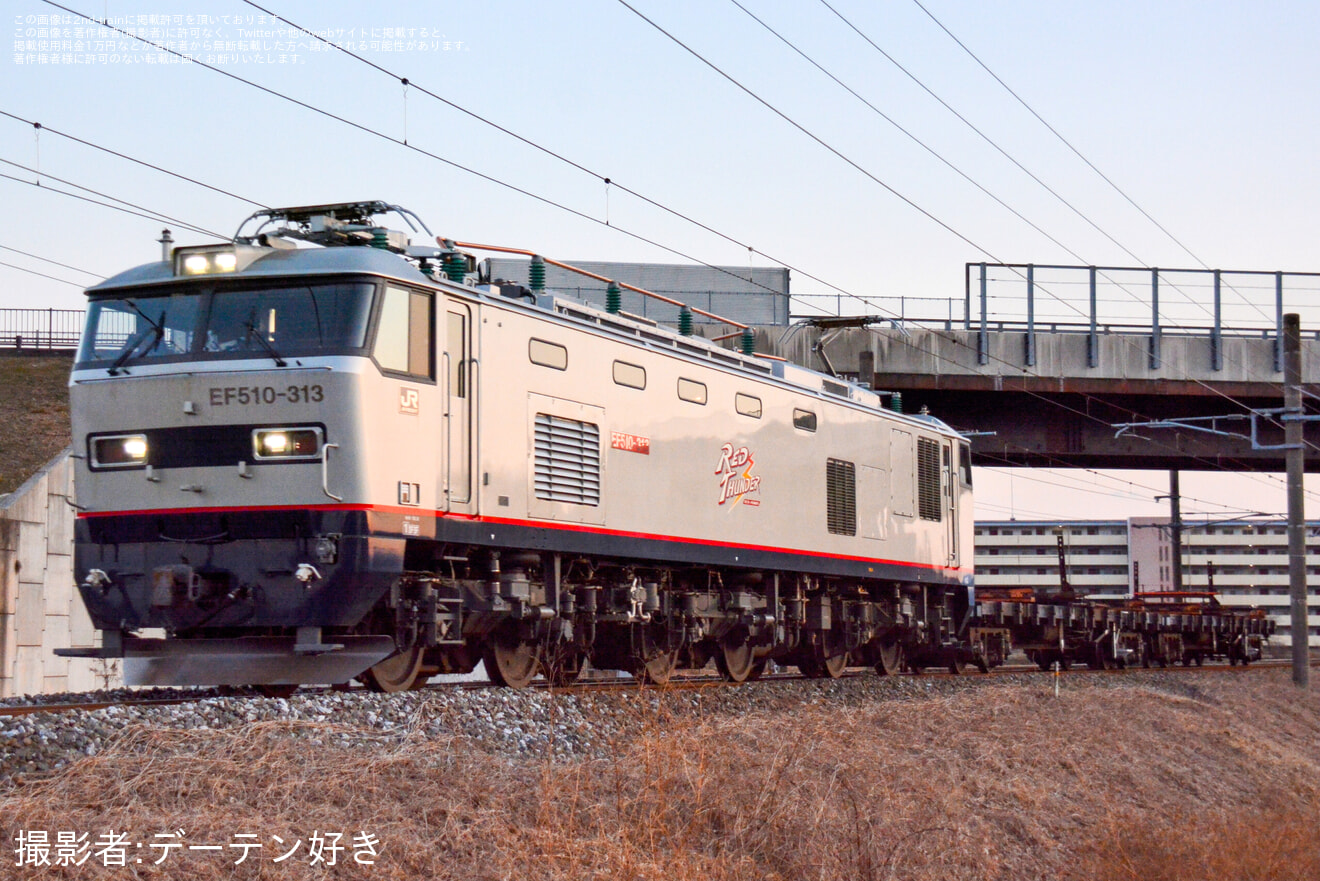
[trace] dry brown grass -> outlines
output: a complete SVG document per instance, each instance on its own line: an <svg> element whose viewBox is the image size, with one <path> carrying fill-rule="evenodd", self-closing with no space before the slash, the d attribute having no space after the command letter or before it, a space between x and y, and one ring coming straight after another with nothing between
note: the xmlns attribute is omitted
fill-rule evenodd
<svg viewBox="0 0 1320 881"><path fill-rule="evenodd" d="M72 360L65 356L21 356L0 354L0 493L12 492L70 442L69 408L67 386Z"/></svg>
<svg viewBox="0 0 1320 881"><path fill-rule="evenodd" d="M229 843L236 832L304 839L314 830L373 831L384 844L376 866L337 866L332 877L459 879L1016 879L1126 879L1232 881L1320 877L1320 849L1313 830L1320 815L1320 707L1312 695L1299 700L1283 674L1198 677L1205 694L1180 698L1139 688L1079 689L1056 700L1045 690L989 686L944 697L846 707L826 702L741 716L673 714L662 708L641 710L606 758L569 762L492 756L461 740L408 742L364 752L310 746L302 735L332 741L335 726L268 722L237 732L135 732L105 753L0 801L0 822L9 837L26 829L128 830L147 842L155 832L184 829L190 842ZM186 853L160 867L142 866L132 878L325 878L305 862L272 864L267 851L262 862L234 868L230 857ZM63 877L55 871L7 868L16 877ZM70 871L68 877L98 877L107 870L98 865Z"/></svg>

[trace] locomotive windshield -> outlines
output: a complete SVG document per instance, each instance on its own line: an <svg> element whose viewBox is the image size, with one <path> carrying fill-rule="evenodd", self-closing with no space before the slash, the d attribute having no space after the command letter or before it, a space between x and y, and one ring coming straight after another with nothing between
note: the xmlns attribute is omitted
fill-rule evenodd
<svg viewBox="0 0 1320 881"><path fill-rule="evenodd" d="M92 300L78 356L79 364L105 363L112 369L137 361L203 360L239 357L267 357L354 352L365 346L375 285L368 282L344 282L254 289L195 288Z"/></svg>

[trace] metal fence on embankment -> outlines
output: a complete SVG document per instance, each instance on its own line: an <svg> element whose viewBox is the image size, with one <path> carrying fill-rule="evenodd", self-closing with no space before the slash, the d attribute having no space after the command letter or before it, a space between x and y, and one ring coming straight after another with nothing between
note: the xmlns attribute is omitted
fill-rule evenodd
<svg viewBox="0 0 1320 881"><path fill-rule="evenodd" d="M85 310L0 308L0 349L55 351L73 351L78 345L85 316Z"/></svg>

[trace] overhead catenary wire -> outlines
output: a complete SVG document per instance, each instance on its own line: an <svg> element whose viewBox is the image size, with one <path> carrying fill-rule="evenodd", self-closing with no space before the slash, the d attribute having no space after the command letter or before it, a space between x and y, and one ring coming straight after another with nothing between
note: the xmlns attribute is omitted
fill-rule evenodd
<svg viewBox="0 0 1320 881"><path fill-rule="evenodd" d="M826 0L818 1L869 45L998 152L1085 222L1139 263L1146 262L1100 226L1086 214L1051 187L930 88L919 78L913 74Z"/></svg>
<svg viewBox="0 0 1320 881"><path fill-rule="evenodd" d="M912 1L951 39L1051 133L1109 186L1145 218L1204 269L1211 269L1210 265L1198 255L1153 216L1111 178L1098 167L1026 101L1017 91L1012 88L925 6L918 0ZM1240 286L1228 285L1229 289L1240 296L1244 303L1256 309L1259 314L1268 318L1258 305L1241 293Z"/></svg>
<svg viewBox="0 0 1320 881"><path fill-rule="evenodd" d="M80 144L187 182L262 208L271 207L252 199L132 156L128 155L50 127L38 121L26 119L15 114L0 110L0 115L25 124L33 126L35 130L55 135Z"/></svg>
<svg viewBox="0 0 1320 881"><path fill-rule="evenodd" d="M934 221L984 253L988 252L899 194L832 146L775 107L753 91L624 0L618 2L708 67L736 86L746 94L851 166L884 187ZM820 1L879 52L993 146L1085 220L1139 262L1144 262L1138 256L1107 233L1070 203L1022 165L961 115L839 13L825 0ZM1193 380L1213 393L1245 409L1249 409L1242 402L1202 381ZM1049 399L1036 395L1043 400Z"/></svg>
<svg viewBox="0 0 1320 881"><path fill-rule="evenodd" d="M736 7L807 62L920 147L992 200L1075 259L1082 263L1090 263L1085 257L1018 211L913 133L881 110L873 103L753 12L737 0L730 0ZM1209 314L1204 304L1188 297L1189 301ZM1264 315L1257 305L1243 297L1244 301ZM1122 283L1114 282L1118 287L1133 296ZM1171 285L1182 293L1181 285Z"/></svg>
<svg viewBox="0 0 1320 881"><path fill-rule="evenodd" d="M730 0L730 2L814 67L909 139L979 190L985 195L1064 251L1080 261L1087 262L1079 254L1014 208L913 133L895 120L784 36L748 9L738 0Z"/></svg>
<svg viewBox="0 0 1320 881"><path fill-rule="evenodd" d="M997 262L1002 262L992 252L932 213L865 168L759 95L699 53L625 0L616 0L623 6L754 100L857 171L930 220L978 252L991 257Z"/></svg>
<svg viewBox="0 0 1320 881"><path fill-rule="evenodd" d="M713 235L800 275L839 293L871 305L870 299L849 291L801 267L765 252L688 214L630 187L614 178L604 174L453 101L371 60L251 0L242 0L248 5L287 24L312 38L385 75L467 116L597 180L606 186L606 209L605 226L612 226L609 221L609 193L611 189L617 189L659 210L684 221Z"/></svg>
<svg viewBox="0 0 1320 881"><path fill-rule="evenodd" d="M46 192L56 193L73 198L157 222L170 222L200 234L227 240L227 235L160 214L142 206L115 197L97 193L115 201L105 202L82 195L17 177L12 175L0 173L0 179L5 179L36 188ZM77 184L72 183L68 185L94 193L95 191ZM25 170L29 169L16 163L8 163ZM43 177L55 180L59 179L44 173ZM0 162L8 162L1 158Z"/></svg>
<svg viewBox="0 0 1320 881"><path fill-rule="evenodd" d="M723 267L707 262L676 248L664 244L641 234L604 221L585 212L473 168L322 108L242 77L172 48L128 32L106 21L98 20L52 0L42 0L43 3L88 21L95 21L103 26L171 55L187 60L191 63L332 120L351 127L361 132L392 143L494 184L585 220L619 232L631 238L710 269L747 281L744 277Z"/></svg>
<svg viewBox="0 0 1320 881"><path fill-rule="evenodd" d="M907 204L982 253L990 256L990 252L907 198L833 146L779 109L630 4L627 0L618 0L619 3L713 71L770 111L853 168L895 195ZM1144 261L1107 233L995 143L883 50L824 0L820 1L860 36L954 114L1070 208L1139 262ZM1202 381L1204 387L1246 409L1245 405L1219 390L1213 389Z"/></svg>
<svg viewBox="0 0 1320 881"><path fill-rule="evenodd" d="M101 279L105 278L104 275L64 263L19 249L0 244L0 249L23 255L43 262L69 269Z"/></svg>
<svg viewBox="0 0 1320 881"><path fill-rule="evenodd" d="M870 109L989 197L1079 261L1085 263L1089 262L1080 254L1044 230L1006 203L891 118L854 89L845 83L813 58L736 0L729 1L818 70ZM1041 289L1063 306L1081 316L1086 317L1080 307L1057 296L1043 284ZM1114 281L1115 286L1127 294L1131 300L1139 302L1139 298L1122 283ZM1209 313L1203 303L1193 300L1200 309Z"/></svg>
<svg viewBox="0 0 1320 881"><path fill-rule="evenodd" d="M30 274L75 287L81 289L85 287L83 284L54 276L28 268L6 262L0 261L0 266Z"/></svg>
<svg viewBox="0 0 1320 881"><path fill-rule="evenodd" d="M1050 123L1041 116L1018 92L1013 89L919 0L912 0L924 13L990 76L1064 145L1135 209L1206 270L1211 267L1150 214L1116 183L1102 171Z"/></svg>
<svg viewBox="0 0 1320 881"><path fill-rule="evenodd" d="M902 64L826 0L820 0L821 4L876 51L978 136L1081 219L1138 263L1147 264L1145 260L1111 234L1027 167L998 143L968 119ZM1189 297L1188 301L1208 312L1205 306Z"/></svg>

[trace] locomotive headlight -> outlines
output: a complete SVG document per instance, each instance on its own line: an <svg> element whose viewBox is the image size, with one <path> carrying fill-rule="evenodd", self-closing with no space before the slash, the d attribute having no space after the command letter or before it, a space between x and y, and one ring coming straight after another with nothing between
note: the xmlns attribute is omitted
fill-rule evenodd
<svg viewBox="0 0 1320 881"><path fill-rule="evenodd" d="M322 429L318 427L291 427L285 428L257 429L253 431L253 451L255 459L264 460L278 459L285 460L307 460L320 458L322 443Z"/></svg>
<svg viewBox="0 0 1320 881"><path fill-rule="evenodd" d="M178 247L173 252L173 274L186 276L236 272L242 270L262 256L269 253L271 249L239 244L229 244L216 246Z"/></svg>
<svg viewBox="0 0 1320 881"><path fill-rule="evenodd" d="M185 274L202 274L207 271L209 264L208 258L204 255L198 254L193 254L186 257L183 261L183 266Z"/></svg>
<svg viewBox="0 0 1320 881"><path fill-rule="evenodd" d="M267 454L272 455L283 455L287 450L289 446L289 438L287 434L283 432L268 432L262 436L261 441L262 451Z"/></svg>
<svg viewBox="0 0 1320 881"><path fill-rule="evenodd" d="M149 450L147 437L141 434L102 436L93 439L91 443L92 465L96 467L117 468L145 467Z"/></svg>

